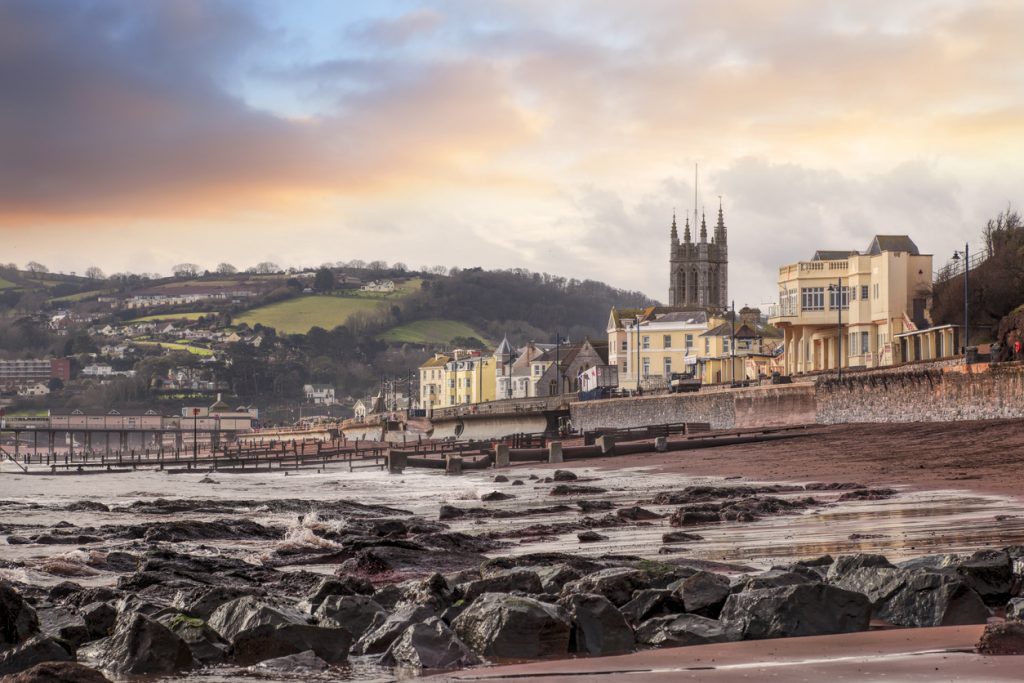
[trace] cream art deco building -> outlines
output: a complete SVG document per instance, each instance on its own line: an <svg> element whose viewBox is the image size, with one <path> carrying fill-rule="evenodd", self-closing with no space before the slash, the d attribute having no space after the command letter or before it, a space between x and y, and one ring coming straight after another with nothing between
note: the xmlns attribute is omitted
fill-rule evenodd
<svg viewBox="0 0 1024 683"><path fill-rule="evenodd" d="M932 255L922 255L907 235L876 235L865 251L819 251L809 260L782 266L779 272L779 307L769 321L784 331L785 373L793 374L849 367L877 367L900 362L899 334L927 326L926 309L932 282ZM841 357L837 323L841 312Z"/></svg>

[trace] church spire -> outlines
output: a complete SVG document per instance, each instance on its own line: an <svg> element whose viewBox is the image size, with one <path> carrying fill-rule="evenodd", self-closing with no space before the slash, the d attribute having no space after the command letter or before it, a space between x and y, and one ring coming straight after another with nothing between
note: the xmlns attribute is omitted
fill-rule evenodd
<svg viewBox="0 0 1024 683"><path fill-rule="evenodd" d="M673 212L673 218L672 220L670 237L672 244L678 243L678 234L676 220L676 215L674 210Z"/></svg>
<svg viewBox="0 0 1024 683"><path fill-rule="evenodd" d="M701 244L707 242L707 231L705 215L702 210L701 222L700 237Z"/></svg>
<svg viewBox="0 0 1024 683"><path fill-rule="evenodd" d="M727 230L724 221L721 196L719 196L719 204L717 224L715 230L715 241L720 244L724 244L727 239Z"/></svg>
<svg viewBox="0 0 1024 683"><path fill-rule="evenodd" d="M684 229L684 243L690 243L691 239L690 225L688 216L687 216Z"/></svg>

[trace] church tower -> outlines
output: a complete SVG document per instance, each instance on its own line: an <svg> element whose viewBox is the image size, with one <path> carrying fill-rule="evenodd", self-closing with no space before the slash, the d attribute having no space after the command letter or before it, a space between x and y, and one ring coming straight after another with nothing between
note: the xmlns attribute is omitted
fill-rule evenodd
<svg viewBox="0 0 1024 683"><path fill-rule="evenodd" d="M727 233L721 199L716 224L709 242L706 216L700 216L699 241L691 241L690 222L687 216L682 242L679 240L676 219L674 214L670 232L670 277L669 306L722 312L728 308L728 266ZM697 213L695 209L694 214L694 228L696 231Z"/></svg>

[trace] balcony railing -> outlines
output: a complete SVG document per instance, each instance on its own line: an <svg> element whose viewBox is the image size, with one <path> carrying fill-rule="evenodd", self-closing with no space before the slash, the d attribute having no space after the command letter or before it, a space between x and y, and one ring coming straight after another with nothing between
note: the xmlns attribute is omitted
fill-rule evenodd
<svg viewBox="0 0 1024 683"><path fill-rule="evenodd" d="M845 272L849 270L849 260L832 260L830 261L804 261L780 267L779 272L779 276L780 280L787 279L803 274L807 274L813 276L818 276L837 272Z"/></svg>

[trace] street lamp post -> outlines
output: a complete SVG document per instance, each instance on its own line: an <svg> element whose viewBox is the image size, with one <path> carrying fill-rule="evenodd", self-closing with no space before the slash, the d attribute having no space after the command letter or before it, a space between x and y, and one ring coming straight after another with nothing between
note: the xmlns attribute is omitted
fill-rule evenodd
<svg viewBox="0 0 1024 683"><path fill-rule="evenodd" d="M841 276L835 285L829 285L828 289L834 296L838 316L837 319L837 379L841 381L842 377L842 361L843 357L842 348L842 304L843 294L841 282Z"/></svg>
<svg viewBox="0 0 1024 683"><path fill-rule="evenodd" d="M969 286L969 269L970 265L969 258L969 244L965 243L964 252L954 251L952 259L955 261L961 260L961 253L964 260L964 315L963 338L963 349L966 365L968 361L969 331L969 302L968 298Z"/></svg>
<svg viewBox="0 0 1024 683"><path fill-rule="evenodd" d="M733 300L731 303L731 334L730 355L731 359L730 376L731 384L735 387L736 383L735 374L735 359L736 337L735 338L736 328L735 303Z"/></svg>
<svg viewBox="0 0 1024 683"><path fill-rule="evenodd" d="M640 367L641 369L640 354L641 349L640 336L640 326L641 318L637 314L636 319L636 362L637 394L641 390Z"/></svg>
<svg viewBox="0 0 1024 683"><path fill-rule="evenodd" d="M193 408L192 410L194 426L193 431L193 458L195 464L198 459L197 432L198 417L200 412L200 408Z"/></svg>

